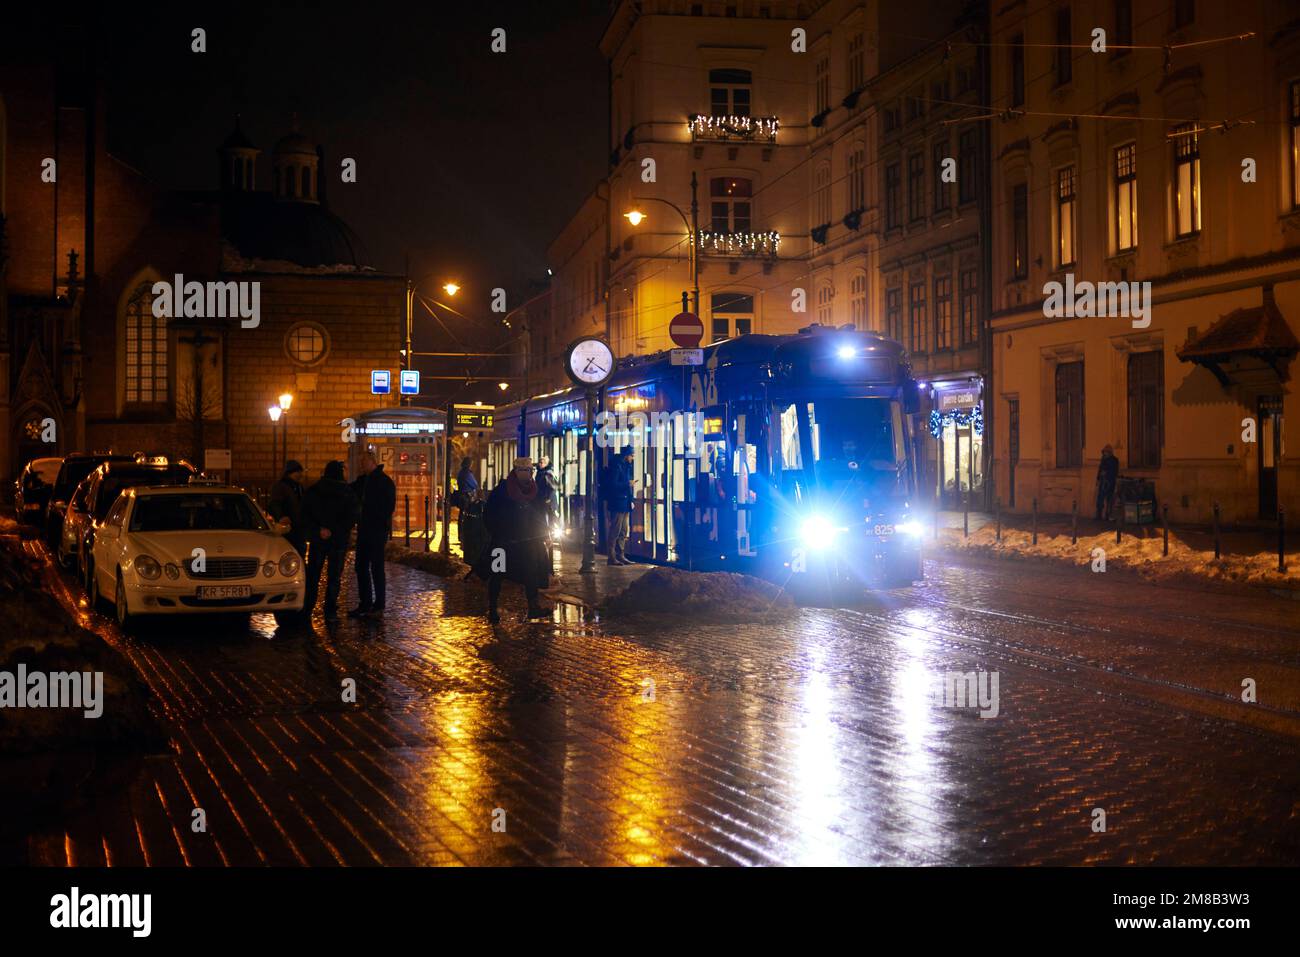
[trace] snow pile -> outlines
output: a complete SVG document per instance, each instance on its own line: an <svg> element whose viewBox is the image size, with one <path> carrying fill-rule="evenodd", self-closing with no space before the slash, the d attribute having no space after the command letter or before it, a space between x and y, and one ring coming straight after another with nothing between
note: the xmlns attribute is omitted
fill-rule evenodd
<svg viewBox="0 0 1300 957"><path fill-rule="evenodd" d="M168 737L149 712L150 691L140 680L131 664L97 635L81 626L44 587L41 564L26 554L11 525L9 535L0 536L0 672L5 672L15 694L32 689L32 676L40 673L49 687L51 673L102 673L101 716L87 719L84 707L6 707L0 710L0 819L25 822L42 811L56 812L67 803L127 784L134 776L145 754L167 750ZM27 690L16 687L21 665L25 668Z"/></svg>
<svg viewBox="0 0 1300 957"><path fill-rule="evenodd" d="M1090 566L1096 557L1093 550L1104 550L1107 567L1132 570L1151 581L1196 580L1300 590L1300 553L1291 550L1286 556L1286 572L1278 573L1276 551L1233 552L1238 536L1226 535L1220 559L1214 559L1212 542L1207 548L1200 540L1193 544L1184 536L1170 529L1168 557L1164 555L1160 529L1125 530L1117 546L1113 530L1098 534L1080 535L1076 544L1072 544L1068 528L1039 529L1037 545L1032 544L1032 531L1003 526L1001 543L997 542L995 526L991 523L971 531L969 538L964 538L960 529L941 529L940 544L946 548L996 557L1019 558L1041 557L1069 564ZM1262 539L1257 535L1253 542L1257 546ZM1207 535L1199 534L1194 538L1207 539Z"/></svg>
<svg viewBox="0 0 1300 957"><path fill-rule="evenodd" d="M798 611L792 599L776 585L747 575L723 572L695 572L667 567L656 567L645 573L621 592L608 600L603 611L612 615L650 614L679 616L705 622L766 622L786 618Z"/></svg>
<svg viewBox="0 0 1300 957"><path fill-rule="evenodd" d="M399 543L390 541L386 547L385 556L386 560L417 569L446 579L461 578L468 573L469 567L457 556L444 556L438 552L408 550Z"/></svg>

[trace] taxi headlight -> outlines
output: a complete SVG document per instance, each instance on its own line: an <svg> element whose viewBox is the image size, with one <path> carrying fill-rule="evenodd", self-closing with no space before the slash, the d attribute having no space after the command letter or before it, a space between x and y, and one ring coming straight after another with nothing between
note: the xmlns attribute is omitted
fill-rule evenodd
<svg viewBox="0 0 1300 957"><path fill-rule="evenodd" d="M167 563L164 567L164 571L167 577L172 580L177 580L180 576L180 571L178 566L172 563Z"/></svg>
<svg viewBox="0 0 1300 957"><path fill-rule="evenodd" d="M262 571L265 577L270 577L274 574L276 566L273 562L268 561L263 564Z"/></svg>
<svg viewBox="0 0 1300 957"><path fill-rule="evenodd" d="M134 566L137 574L142 578L148 580L157 580L163 571L158 561L151 556L147 555L141 555L135 559Z"/></svg>
<svg viewBox="0 0 1300 957"><path fill-rule="evenodd" d="M297 551L288 551L281 556L279 563L279 568L282 575L290 577L296 574L299 570L301 566L301 561Z"/></svg>

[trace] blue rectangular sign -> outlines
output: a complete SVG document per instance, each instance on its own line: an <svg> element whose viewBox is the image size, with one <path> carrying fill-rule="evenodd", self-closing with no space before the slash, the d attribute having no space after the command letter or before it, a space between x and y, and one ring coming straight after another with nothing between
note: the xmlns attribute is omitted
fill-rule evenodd
<svg viewBox="0 0 1300 957"><path fill-rule="evenodd" d="M420 391L420 374L419 370L402 370L400 374L400 393L404 395L418 395Z"/></svg>
<svg viewBox="0 0 1300 957"><path fill-rule="evenodd" d="M389 370L372 370L372 394L390 394L390 374Z"/></svg>

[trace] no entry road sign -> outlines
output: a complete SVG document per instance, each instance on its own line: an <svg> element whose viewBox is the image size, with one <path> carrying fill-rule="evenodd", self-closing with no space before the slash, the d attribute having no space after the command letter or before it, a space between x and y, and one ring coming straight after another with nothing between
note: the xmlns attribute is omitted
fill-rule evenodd
<svg viewBox="0 0 1300 957"><path fill-rule="evenodd" d="M693 349L698 347L704 335L704 327L702 321L694 314L687 312L681 312L671 320L669 327L669 335L672 340L680 349Z"/></svg>

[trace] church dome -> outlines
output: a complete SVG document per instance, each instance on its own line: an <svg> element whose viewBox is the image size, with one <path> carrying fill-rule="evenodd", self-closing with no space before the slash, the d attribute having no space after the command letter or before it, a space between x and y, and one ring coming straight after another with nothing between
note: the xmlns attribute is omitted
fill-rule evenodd
<svg viewBox="0 0 1300 957"><path fill-rule="evenodd" d="M367 254L359 238L345 222L317 203L279 202L264 193L234 195L224 208L222 230L224 238L233 244L242 258L288 262L304 267L345 266L359 268L370 266Z"/></svg>
<svg viewBox="0 0 1300 957"><path fill-rule="evenodd" d="M316 157L316 145L307 137L300 132L294 131L281 138L275 145L273 150L274 156L304 155L302 156Z"/></svg>

